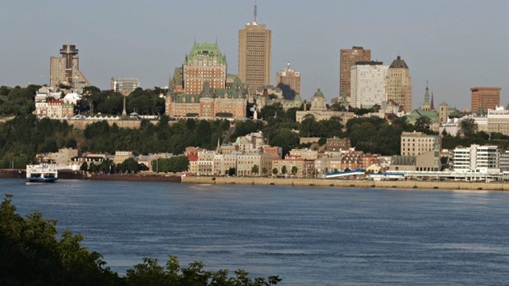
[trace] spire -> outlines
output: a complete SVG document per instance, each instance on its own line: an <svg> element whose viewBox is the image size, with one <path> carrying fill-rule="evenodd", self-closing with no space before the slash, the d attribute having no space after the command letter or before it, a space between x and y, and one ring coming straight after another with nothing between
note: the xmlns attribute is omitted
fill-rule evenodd
<svg viewBox="0 0 509 286"><path fill-rule="evenodd" d="M257 5L256 0L255 0L254 7L254 24L257 24Z"/></svg>
<svg viewBox="0 0 509 286"><path fill-rule="evenodd" d="M427 110L425 111L431 110L431 106L429 102L429 92L428 81L426 81L426 91L424 93L424 103L422 105L422 110Z"/></svg>
<svg viewBox="0 0 509 286"><path fill-rule="evenodd" d="M430 110L435 110L434 105L434 96L432 91L431 96L431 102L430 106L431 104Z"/></svg>

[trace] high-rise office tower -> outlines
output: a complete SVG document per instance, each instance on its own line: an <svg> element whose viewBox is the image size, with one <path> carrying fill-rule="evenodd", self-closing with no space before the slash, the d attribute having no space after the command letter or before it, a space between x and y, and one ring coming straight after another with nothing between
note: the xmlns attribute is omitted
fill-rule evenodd
<svg viewBox="0 0 509 286"><path fill-rule="evenodd" d="M81 89L86 86L91 85L79 69L79 63L78 50L75 45L63 45L63 47L60 51L61 57L50 57L50 86L55 87L62 85L69 86L75 89Z"/></svg>
<svg viewBox="0 0 509 286"><path fill-rule="evenodd" d="M286 69L278 71L276 77L276 85L282 90L284 98L289 100L293 100L296 94L300 94L300 90L301 80L300 73L290 68L290 63L288 63Z"/></svg>
<svg viewBox="0 0 509 286"><path fill-rule="evenodd" d="M370 108L376 105L381 106L383 101L385 100L385 93L386 81L388 66L383 64L382 62L372 61L367 62L357 62L351 69L351 99L350 106L358 108Z"/></svg>
<svg viewBox="0 0 509 286"><path fill-rule="evenodd" d="M404 60L402 60L400 56L398 56L392 63L389 67L387 75L386 88L387 101L392 101L397 104L403 107L405 112L411 112L412 108L412 79L410 75L408 67Z"/></svg>
<svg viewBox="0 0 509 286"><path fill-rule="evenodd" d="M471 112L478 112L483 111L481 112L487 113L489 109L494 109L500 105L500 95L501 87L472 87L471 90Z"/></svg>
<svg viewBox="0 0 509 286"><path fill-rule="evenodd" d="M371 50L360 47L355 46L350 49L340 49L340 80L339 93L340 91L338 102L341 102L344 98L351 106L351 67L360 61L366 62L371 61Z"/></svg>
<svg viewBox="0 0 509 286"><path fill-rule="evenodd" d="M271 30L268 30L264 24L259 24L257 20L257 7L255 4L254 9L254 21L246 24L244 29L239 30L238 66L238 72L240 80L247 85L248 89L250 95L254 95L257 89L270 84L270 80L271 72L270 68L271 64Z"/></svg>

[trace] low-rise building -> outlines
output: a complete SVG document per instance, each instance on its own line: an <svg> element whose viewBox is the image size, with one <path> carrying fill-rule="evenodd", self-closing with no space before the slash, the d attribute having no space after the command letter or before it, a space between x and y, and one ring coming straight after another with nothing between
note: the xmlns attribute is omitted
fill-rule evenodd
<svg viewBox="0 0 509 286"><path fill-rule="evenodd" d="M452 163L453 161L453 170L457 172L466 172L491 173L495 173L500 172L499 159L500 161L500 149L496 146L482 146L474 144L469 147L458 147L454 149L453 154Z"/></svg>
<svg viewBox="0 0 509 286"><path fill-rule="evenodd" d="M351 147L349 138L327 138L326 145L326 150L331 151L349 150Z"/></svg>
<svg viewBox="0 0 509 286"><path fill-rule="evenodd" d="M283 159L276 159L272 160L272 170L276 170L276 175L291 176L301 178L313 178L315 170L314 167L314 160L309 160L288 156Z"/></svg>
<svg viewBox="0 0 509 286"><path fill-rule="evenodd" d="M341 118L341 122L345 123L356 116L353 112L348 112L328 110L326 104L326 100L322 92L318 89L313 96L311 100L311 106L309 110L299 111L296 112L296 121L300 123L309 116L311 116L317 121L328 120L334 117Z"/></svg>
<svg viewBox="0 0 509 286"><path fill-rule="evenodd" d="M436 135L428 135L421 132L417 132L403 132L401 136L400 154L403 156L417 156L430 151L438 149L439 151L441 148L441 140L440 136Z"/></svg>
<svg viewBox="0 0 509 286"><path fill-rule="evenodd" d="M113 159L113 163L116 165L121 164L126 160L134 157L133 153L130 151L116 151L114 156Z"/></svg>
<svg viewBox="0 0 509 286"><path fill-rule="evenodd" d="M53 162L58 165L70 165L72 161L72 159L78 156L78 150L74 148L61 148L55 153L48 153L44 160Z"/></svg>

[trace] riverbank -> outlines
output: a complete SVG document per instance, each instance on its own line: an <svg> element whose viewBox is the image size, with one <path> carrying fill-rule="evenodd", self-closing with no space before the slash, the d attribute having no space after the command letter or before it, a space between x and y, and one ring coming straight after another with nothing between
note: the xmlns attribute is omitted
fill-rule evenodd
<svg viewBox="0 0 509 286"><path fill-rule="evenodd" d="M509 191L509 184L501 182L492 182L488 183L484 182L448 181L413 181L409 180L399 181L383 181L361 180L316 179L282 178L241 177L209 177L187 176L182 178L182 183L199 184L228 184L251 185L298 186L312 186L325 187L348 188L379 188L388 189L392 188L401 189L419 189L428 190L432 189L447 190L473 190L502 191Z"/></svg>
<svg viewBox="0 0 509 286"><path fill-rule="evenodd" d="M85 174L81 172L62 170L58 172L58 179L67 179L90 180L104 180L127 181L149 181L166 182L170 182L181 183L181 177L173 175L140 174ZM26 179L26 170L8 169L0 169L0 178L13 178Z"/></svg>
<svg viewBox="0 0 509 286"><path fill-rule="evenodd" d="M429 189L448 190L466 190L505 191L509 191L509 183L499 182L488 182L442 181L414 181L410 180L398 181L347 180L331 179L312 179L290 178L244 177L224 177L174 176L151 174L91 174L85 175L80 172L64 171L59 171L59 179L97 180L139 181L151 181L196 184L225 184L279 186L311 186L324 187L351 188L416 189L431 190ZM25 170L18 170L2 169L0 172L0 178L18 178L22 179L26 178Z"/></svg>

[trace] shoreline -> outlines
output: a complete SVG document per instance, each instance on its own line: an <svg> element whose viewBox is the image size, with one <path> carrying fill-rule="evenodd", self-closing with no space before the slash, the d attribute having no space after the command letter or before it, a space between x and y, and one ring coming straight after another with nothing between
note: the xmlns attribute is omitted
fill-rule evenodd
<svg viewBox="0 0 509 286"><path fill-rule="evenodd" d="M249 185L272 186L309 186L324 187L347 188L365 188L388 189L444 190L489 191L509 191L509 184L501 182L492 182L488 183L484 182L448 181L384 181L362 180L323 179L282 178L250 177L208 177L188 176L182 178L182 183L195 184L230 184Z"/></svg>
<svg viewBox="0 0 509 286"><path fill-rule="evenodd" d="M414 181L410 180L398 181L349 180L341 179L319 179L289 178L253 177L234 177L190 176L165 175L151 174L109 174L111 175L100 174L86 175L79 172L65 171L59 171L59 179L98 180L137 181L169 182L174 183L197 184L213 184L226 185L230 184L247 185L272 186L309 186L324 187L347 188L367 188L384 189L449 190L482 191L509 191L509 183L499 182L477 182L455 181ZM0 178L13 178L26 179L25 170L0 169Z"/></svg>

